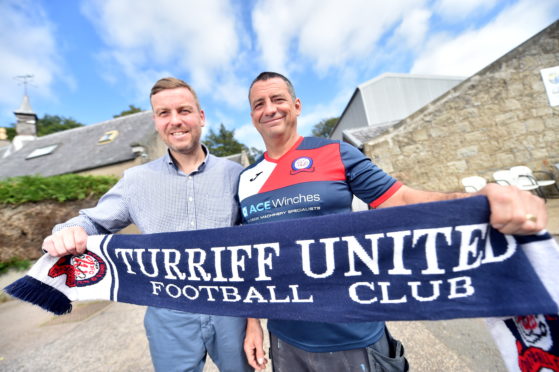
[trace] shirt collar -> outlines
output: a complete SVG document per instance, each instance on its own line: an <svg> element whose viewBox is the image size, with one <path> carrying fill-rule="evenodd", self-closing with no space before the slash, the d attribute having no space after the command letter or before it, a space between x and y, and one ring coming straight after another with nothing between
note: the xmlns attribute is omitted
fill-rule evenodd
<svg viewBox="0 0 559 372"><path fill-rule="evenodd" d="M205 155L205 157L203 161L199 166L197 170L193 172L193 173L205 171L204 170L208 161L210 157L210 153L208 148L203 144L201 144L203 150ZM171 154L169 149L168 148L164 156L165 158L166 163L173 167L177 172L179 169L175 161L175 160Z"/></svg>

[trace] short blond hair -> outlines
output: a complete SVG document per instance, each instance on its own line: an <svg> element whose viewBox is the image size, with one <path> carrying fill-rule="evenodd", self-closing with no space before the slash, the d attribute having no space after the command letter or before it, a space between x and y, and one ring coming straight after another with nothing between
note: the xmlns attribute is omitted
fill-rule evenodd
<svg viewBox="0 0 559 372"><path fill-rule="evenodd" d="M201 109L199 101L196 93L192 87L189 84L182 80L174 77L166 77L158 80L154 85L151 90L150 95L150 101L152 96L164 90L171 89L181 88L185 88L189 90L192 94L195 100L198 110Z"/></svg>

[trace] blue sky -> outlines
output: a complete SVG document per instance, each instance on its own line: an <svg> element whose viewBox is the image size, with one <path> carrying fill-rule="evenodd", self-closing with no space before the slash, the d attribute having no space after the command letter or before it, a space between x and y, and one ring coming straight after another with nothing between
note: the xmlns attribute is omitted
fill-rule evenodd
<svg viewBox="0 0 559 372"><path fill-rule="evenodd" d="M39 117L48 114L71 117L87 125L104 121L133 105L149 110L149 91L155 80L165 76L177 76L191 83L197 91L207 119L207 127L216 129L221 123L234 130L238 141L263 149L263 145L250 121L247 94L248 85L258 73L265 70L281 72L291 79L304 105L298 128L302 134L309 134L314 124L323 119L340 115L358 85L386 72L463 76L470 76L549 25L559 18L559 2L554 0L268 0L231 1L227 0L0 0L0 126L7 126L15 121L13 111L19 107L24 90L16 76L31 74L33 79L28 89L32 107Z"/></svg>

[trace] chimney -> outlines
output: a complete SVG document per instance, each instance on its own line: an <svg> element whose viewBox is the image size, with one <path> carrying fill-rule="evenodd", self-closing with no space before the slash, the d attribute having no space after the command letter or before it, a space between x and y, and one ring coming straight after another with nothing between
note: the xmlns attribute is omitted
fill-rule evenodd
<svg viewBox="0 0 559 372"><path fill-rule="evenodd" d="M22 102L20 106L14 113L17 119L16 126L16 131L17 135L32 136L36 136L36 130L37 116L31 107L28 95L24 95Z"/></svg>

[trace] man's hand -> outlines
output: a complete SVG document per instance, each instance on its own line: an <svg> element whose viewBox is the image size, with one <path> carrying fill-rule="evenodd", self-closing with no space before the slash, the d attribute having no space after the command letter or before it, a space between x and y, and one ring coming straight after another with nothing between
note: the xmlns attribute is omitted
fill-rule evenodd
<svg viewBox="0 0 559 372"><path fill-rule="evenodd" d="M547 223L547 213L544 200L526 191L523 191L513 186L502 186L495 184L489 184L477 194L486 195L489 201L491 210L490 221L492 227L504 234L528 235L536 233L546 228Z"/></svg>
<svg viewBox="0 0 559 372"><path fill-rule="evenodd" d="M249 365L257 370L262 370L266 368L267 360L263 348L263 332L259 319L249 318L247 321L246 333L244 343L244 349Z"/></svg>
<svg viewBox="0 0 559 372"><path fill-rule="evenodd" d="M445 193L417 190L404 185L389 198L378 207L380 208L405 205L470 197L476 195L485 195L489 200L491 212L490 217L490 223L492 227L504 234L521 235L529 235L537 233L547 227L547 213L544 200L526 191L521 190L514 186L506 186L490 183L477 193Z"/></svg>
<svg viewBox="0 0 559 372"><path fill-rule="evenodd" d="M82 227L75 226L57 232L47 237L43 242L42 249L47 253L55 257L60 257L68 255L79 255L84 253L87 247L87 241L88 235Z"/></svg>

